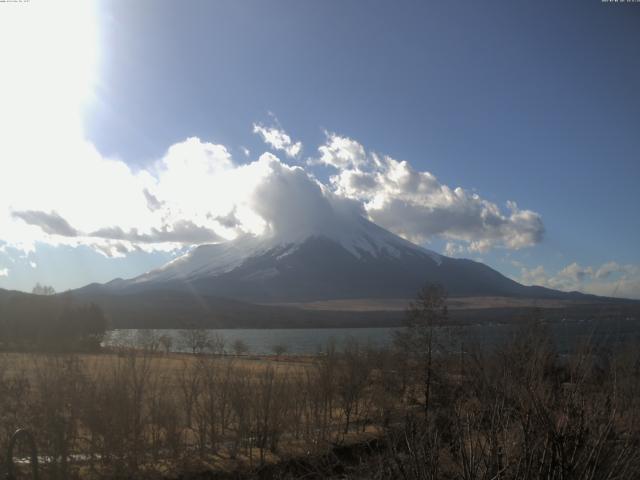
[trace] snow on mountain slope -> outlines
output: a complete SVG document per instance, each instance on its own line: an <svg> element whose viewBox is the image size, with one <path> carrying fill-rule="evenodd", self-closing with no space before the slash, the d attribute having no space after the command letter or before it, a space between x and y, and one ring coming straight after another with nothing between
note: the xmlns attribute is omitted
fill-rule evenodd
<svg viewBox="0 0 640 480"><path fill-rule="evenodd" d="M453 296L493 296L539 298L573 298L581 295L522 285L479 262L442 256L411 243L360 217L347 222L320 225L322 228L291 230L285 235L244 236L230 242L200 246L162 267L130 280L115 280L103 285L89 285L75 293L98 299L144 295L148 298L163 298L167 295L182 295L187 303L209 305L202 299L221 298L253 303L303 302L344 299L372 299L411 298L427 283L439 283ZM191 316L188 305L181 305L180 318Z"/></svg>
<svg viewBox="0 0 640 480"><path fill-rule="evenodd" d="M302 231L287 235L242 236L232 241L209 245L203 245L159 268L129 281L129 284L136 284L177 280L190 280L213 277L233 271L247 261L267 254L279 260L295 252L308 240L314 238L325 238L340 245L356 259L374 259L382 256L398 258L407 253L430 257L436 265L442 264L442 257L436 253L413 244L393 234L361 217L357 217L354 222L344 222L328 231L314 230Z"/></svg>

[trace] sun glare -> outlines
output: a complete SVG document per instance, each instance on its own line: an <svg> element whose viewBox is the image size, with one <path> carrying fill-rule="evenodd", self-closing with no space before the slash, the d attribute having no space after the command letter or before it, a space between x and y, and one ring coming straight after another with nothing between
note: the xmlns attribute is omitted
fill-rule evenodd
<svg viewBox="0 0 640 480"><path fill-rule="evenodd" d="M27 3L8 3L4 5L0 21L0 56L3 64L0 95L2 131L34 135L34 130L45 130L37 133L59 134L68 129L80 129L80 110L92 91L95 80L97 57L97 35L94 3L89 1L73 1L55 2L43 0L32 0Z"/></svg>
<svg viewBox="0 0 640 480"><path fill-rule="evenodd" d="M0 7L0 56L2 68L0 75L0 162L5 168L5 176L0 178L0 229L6 241L31 245L34 228L11 220L11 210L37 204L53 209L52 201L71 200L68 186L73 183L81 170L68 168L72 163L82 166L87 148L83 139L82 110L92 93L96 78L98 46L96 24L95 5L92 1L72 0L66 1L33 0L23 3L5 2Z"/></svg>

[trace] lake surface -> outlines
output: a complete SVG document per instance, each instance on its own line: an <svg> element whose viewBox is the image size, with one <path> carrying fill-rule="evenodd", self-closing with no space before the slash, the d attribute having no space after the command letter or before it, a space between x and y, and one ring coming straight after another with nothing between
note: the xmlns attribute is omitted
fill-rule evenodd
<svg viewBox="0 0 640 480"><path fill-rule="evenodd" d="M247 345L251 354L264 355L272 354L274 345L284 345L289 354L315 354L323 351L330 342L335 342L337 348L341 348L350 338L363 345L378 347L388 346L392 343L394 333L399 328L334 328L332 329L223 329L207 330L208 337L224 339L225 351L232 352L232 343L239 339ZM626 342L640 340L640 320L629 319L625 320L591 322L587 321L572 321L549 324L549 328L560 352L566 352L586 341L610 347ZM495 324L454 327L436 327L437 342L445 348L458 348L461 343L467 346L473 344L483 347L491 347L500 345L523 333L522 326ZM140 348L165 336L171 339L171 350L175 352L190 352L184 330L147 330L121 329L111 331L106 335L103 345L111 347L131 347Z"/></svg>
<svg viewBox="0 0 640 480"><path fill-rule="evenodd" d="M277 345L284 345L290 354L315 354L323 351L330 342L335 342L337 347L341 348L348 339L354 339L360 343L378 347L386 346L391 343L395 328L338 328L336 329L224 329L206 330L211 338L222 337L225 343L225 350L231 352L233 342L239 339L246 344L251 354L265 355L272 354L272 348ZM183 330L122 330L110 331L102 344L109 346L142 347L152 339L165 335L171 338L171 350L177 352L189 352L190 348L185 340Z"/></svg>

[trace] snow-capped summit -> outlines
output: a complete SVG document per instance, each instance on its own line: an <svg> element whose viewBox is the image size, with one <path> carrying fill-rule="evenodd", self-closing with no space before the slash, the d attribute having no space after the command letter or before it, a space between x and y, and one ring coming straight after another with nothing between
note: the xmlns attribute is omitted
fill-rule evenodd
<svg viewBox="0 0 640 480"><path fill-rule="evenodd" d="M327 233L316 231L309 231L287 236L280 234L267 234L259 236L245 235L231 241L215 244L198 246L188 253L159 268L131 280L129 284L140 284L148 282L159 282L176 280L189 281L217 276L228 273L248 262L263 256L271 256L276 262L281 262L304 246L307 242L320 239L336 244L345 250L356 260L370 261L381 258L394 258L399 259L407 255L430 258L436 266L442 262L442 257L436 253L413 244L359 216L356 221L350 224L345 223L343 229L334 229Z"/></svg>

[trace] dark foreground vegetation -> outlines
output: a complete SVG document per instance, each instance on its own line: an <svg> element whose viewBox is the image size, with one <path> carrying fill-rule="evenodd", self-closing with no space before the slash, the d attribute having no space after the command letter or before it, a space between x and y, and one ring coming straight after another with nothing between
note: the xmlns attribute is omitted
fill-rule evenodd
<svg viewBox="0 0 640 480"><path fill-rule="evenodd" d="M329 344L322 355L311 358L256 358L210 354L181 355L160 353L156 348L89 355L8 353L0 356L0 452L4 452L11 433L18 427L27 427L34 433L41 462L41 478L154 478L163 479L232 478L495 479L640 479L640 349L635 341L611 351L588 342L570 354L558 354L544 325L533 319L509 343L490 350L458 344L451 346L437 344L432 327L448 318L444 293L436 287L425 288L408 315L407 329L397 337L393 348L379 350L351 342L339 352Z"/></svg>

